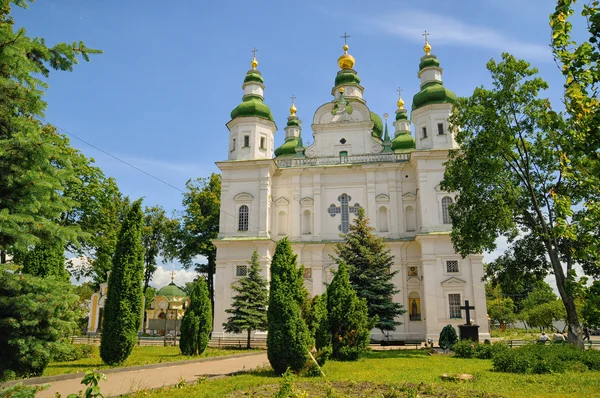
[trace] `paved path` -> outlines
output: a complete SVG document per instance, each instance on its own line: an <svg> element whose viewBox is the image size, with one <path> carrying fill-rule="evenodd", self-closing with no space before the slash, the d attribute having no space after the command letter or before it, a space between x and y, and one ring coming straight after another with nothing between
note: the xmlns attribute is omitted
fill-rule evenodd
<svg viewBox="0 0 600 398"><path fill-rule="evenodd" d="M245 370L250 370L268 362L266 351L256 354L233 358L224 358L212 361L191 363L143 369L131 370L124 370L106 374L108 380L100 382L101 390L105 397L116 396L145 389L157 388L176 384L183 379L187 382L195 382L199 377L206 376L210 377L226 375ZM63 398L71 393L75 393L86 388L80 383L81 377L71 379L51 382L50 388L39 393L35 396L40 398L53 397L59 392Z"/></svg>

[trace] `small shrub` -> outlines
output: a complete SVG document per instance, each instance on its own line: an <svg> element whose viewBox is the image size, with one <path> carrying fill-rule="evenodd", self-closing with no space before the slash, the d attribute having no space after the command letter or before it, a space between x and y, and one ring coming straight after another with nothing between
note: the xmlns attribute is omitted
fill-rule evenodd
<svg viewBox="0 0 600 398"><path fill-rule="evenodd" d="M461 358L473 358L476 354L476 344L479 345L479 344L469 340L463 340L454 344L452 348L454 352L456 357Z"/></svg>
<svg viewBox="0 0 600 398"><path fill-rule="evenodd" d="M456 331L452 325L448 324L441 331L438 343L441 348L445 350L447 349L451 349L456 342L458 341L458 337Z"/></svg>
<svg viewBox="0 0 600 398"><path fill-rule="evenodd" d="M62 362L75 361L84 358L88 358L92 355L93 347L90 345L75 345L68 343L61 343L53 346L51 350L51 360L54 362Z"/></svg>

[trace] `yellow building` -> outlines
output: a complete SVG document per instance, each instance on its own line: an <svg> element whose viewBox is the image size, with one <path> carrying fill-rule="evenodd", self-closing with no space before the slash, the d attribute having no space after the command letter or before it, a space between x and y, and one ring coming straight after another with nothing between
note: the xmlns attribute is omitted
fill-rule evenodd
<svg viewBox="0 0 600 398"><path fill-rule="evenodd" d="M157 293L152 302L149 309L146 310L146 321L145 328L147 333L153 331L160 334L164 334L165 330L170 331L176 331L180 329L181 323L185 310L189 303L189 299L184 291L179 288L173 281L170 284L161 288Z"/></svg>

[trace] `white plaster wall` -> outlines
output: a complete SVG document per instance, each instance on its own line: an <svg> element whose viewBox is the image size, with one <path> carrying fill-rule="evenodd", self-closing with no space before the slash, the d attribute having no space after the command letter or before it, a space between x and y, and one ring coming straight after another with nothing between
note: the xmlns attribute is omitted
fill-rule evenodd
<svg viewBox="0 0 600 398"><path fill-rule="evenodd" d="M431 104L413 111L411 117L415 130L416 150L440 149L453 149L458 147L455 141L447 120L451 113L452 108L452 104ZM444 135L438 134L438 123L444 124ZM427 130L427 137L423 139L422 129L424 126Z"/></svg>

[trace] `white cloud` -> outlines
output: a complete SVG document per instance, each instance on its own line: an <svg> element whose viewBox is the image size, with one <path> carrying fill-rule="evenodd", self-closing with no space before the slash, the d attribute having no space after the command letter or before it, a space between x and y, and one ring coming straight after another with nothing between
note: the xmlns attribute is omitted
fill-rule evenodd
<svg viewBox="0 0 600 398"><path fill-rule="evenodd" d="M171 272L174 271L174 283L179 286L184 286L186 282L191 282L199 275L194 270L176 269L167 269L162 266L158 266L156 271L150 283L150 285L158 289L159 289L171 283Z"/></svg>
<svg viewBox="0 0 600 398"><path fill-rule="evenodd" d="M510 37L502 33L486 27L468 24L450 17L432 14L428 11L409 10L402 13L396 13L371 19L368 24L375 26L389 34L395 35L411 41L423 41L423 21L427 20L427 26L431 28L431 43L438 44L455 43L477 47L509 52L518 57L522 57L526 59L537 59L552 60L551 51L548 46L527 42L521 39Z"/></svg>

